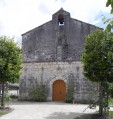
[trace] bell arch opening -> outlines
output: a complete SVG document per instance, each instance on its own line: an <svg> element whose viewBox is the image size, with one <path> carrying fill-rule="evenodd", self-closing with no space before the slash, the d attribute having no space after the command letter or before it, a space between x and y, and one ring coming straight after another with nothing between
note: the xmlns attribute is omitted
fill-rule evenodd
<svg viewBox="0 0 113 119"><path fill-rule="evenodd" d="M64 24L64 15L63 14L59 14L58 17L58 22L59 26L63 26Z"/></svg>

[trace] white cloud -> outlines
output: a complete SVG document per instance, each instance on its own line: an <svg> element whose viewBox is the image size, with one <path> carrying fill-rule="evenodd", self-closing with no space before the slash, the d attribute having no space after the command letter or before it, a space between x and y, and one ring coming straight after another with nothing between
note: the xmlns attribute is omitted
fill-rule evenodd
<svg viewBox="0 0 113 119"><path fill-rule="evenodd" d="M74 17L74 18L82 20L86 22L92 22L95 18L95 16L99 14L100 11L107 12L109 11L109 9L105 7L106 1L107 0L89 0L91 1L87 0L74 0L74 3L73 0L67 0L64 6L66 9L70 10L71 14L72 12L72 17Z"/></svg>
<svg viewBox="0 0 113 119"><path fill-rule="evenodd" d="M102 21L101 20L100 18L96 20L91 23L95 25L97 24Z"/></svg>
<svg viewBox="0 0 113 119"><path fill-rule="evenodd" d="M64 9L65 10L70 12L72 17L86 22L92 23L95 21L95 17L101 12L99 11L108 12L109 12L109 9L105 7L106 1L107 0L1 0L0 3L0 35L4 35L15 36L15 38L17 41L19 37L20 39L21 34L46 22L52 19L52 14L59 10L62 6Z"/></svg>

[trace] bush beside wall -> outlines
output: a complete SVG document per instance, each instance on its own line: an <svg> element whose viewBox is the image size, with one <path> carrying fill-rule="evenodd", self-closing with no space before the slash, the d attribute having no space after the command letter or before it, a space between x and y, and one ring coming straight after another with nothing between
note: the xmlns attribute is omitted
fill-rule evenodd
<svg viewBox="0 0 113 119"><path fill-rule="evenodd" d="M37 84L36 87L35 87L31 90L29 94L29 98L31 101L35 101L42 102L47 101L47 89L46 85L42 84Z"/></svg>

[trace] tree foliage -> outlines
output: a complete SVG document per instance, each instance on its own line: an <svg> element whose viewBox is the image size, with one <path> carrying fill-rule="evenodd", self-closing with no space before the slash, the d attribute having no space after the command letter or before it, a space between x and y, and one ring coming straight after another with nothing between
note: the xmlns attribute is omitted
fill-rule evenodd
<svg viewBox="0 0 113 119"><path fill-rule="evenodd" d="M84 70L84 74L89 80L94 81L98 81L96 82L103 81L113 82L113 34L109 32L98 30L97 31L87 36L89 37L86 38L85 45L85 49L83 53L82 60L82 61L84 64L83 66Z"/></svg>
<svg viewBox="0 0 113 119"><path fill-rule="evenodd" d="M0 81L3 82L16 82L14 81L18 80L20 73L21 66L22 62L22 56L21 52L22 54L20 47L18 46L17 45L13 40L8 37L4 36L5 37L0 37Z"/></svg>
<svg viewBox="0 0 113 119"><path fill-rule="evenodd" d="M0 82L2 85L2 99L1 106L4 106L4 88L6 83L9 82L16 82L19 78L20 72L22 61L22 52L19 46L17 46L17 44L13 41L14 40L8 37L4 36L2 37L0 37Z"/></svg>
<svg viewBox="0 0 113 119"><path fill-rule="evenodd" d="M113 13L113 0L107 0L106 5L106 7L111 6L111 13Z"/></svg>
<svg viewBox="0 0 113 119"><path fill-rule="evenodd" d="M113 28L113 18L107 18L103 17L103 19L102 19L105 25L106 24L107 24L106 29L107 31L111 31ZM111 9L110 14L113 14L113 0L107 0L106 4L106 8L107 7L111 6Z"/></svg>
<svg viewBox="0 0 113 119"><path fill-rule="evenodd" d="M83 72L84 74L87 78L88 79L95 82L99 82L100 86L99 97L99 114L102 116L105 109L105 114L107 114L108 108L108 82L113 82L113 33L105 31L99 30L96 31L88 35L85 42L85 49L83 53L82 58L84 72Z"/></svg>

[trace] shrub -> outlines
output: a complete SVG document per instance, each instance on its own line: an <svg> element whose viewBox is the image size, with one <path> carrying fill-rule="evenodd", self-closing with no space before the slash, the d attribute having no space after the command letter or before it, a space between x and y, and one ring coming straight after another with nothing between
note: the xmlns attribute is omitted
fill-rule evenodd
<svg viewBox="0 0 113 119"><path fill-rule="evenodd" d="M13 99L18 99L18 96L16 95L10 95L10 98Z"/></svg>
<svg viewBox="0 0 113 119"><path fill-rule="evenodd" d="M29 98L32 102L33 101L43 102L47 100L47 89L46 85L42 84L37 84L37 86L32 89L29 94Z"/></svg>
<svg viewBox="0 0 113 119"><path fill-rule="evenodd" d="M65 102L70 103L72 103L74 99L74 84L73 80L69 80L68 84L67 85L67 89L66 93Z"/></svg>

